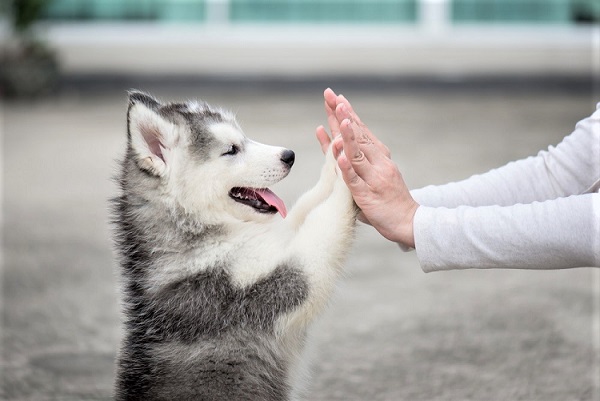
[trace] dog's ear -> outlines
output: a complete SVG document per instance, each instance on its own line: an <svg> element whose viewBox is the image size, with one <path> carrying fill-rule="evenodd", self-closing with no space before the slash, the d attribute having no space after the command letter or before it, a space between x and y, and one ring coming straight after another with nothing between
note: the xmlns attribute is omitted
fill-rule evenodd
<svg viewBox="0 0 600 401"><path fill-rule="evenodd" d="M138 166L156 176L162 176L166 171L169 161L170 152L176 144L178 139L178 133L177 126L159 114L161 103L149 95L139 91L129 91L128 124L128 137L130 145L134 152Z"/></svg>

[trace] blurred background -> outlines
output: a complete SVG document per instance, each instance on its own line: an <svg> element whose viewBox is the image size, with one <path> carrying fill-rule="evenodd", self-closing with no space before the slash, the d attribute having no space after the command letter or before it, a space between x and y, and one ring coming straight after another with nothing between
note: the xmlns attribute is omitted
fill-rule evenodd
<svg viewBox="0 0 600 401"><path fill-rule="evenodd" d="M5 0L0 3L0 198L1 202L0 293L0 400L111 400L115 357L119 344L118 277L111 244L109 199L117 194L113 178L125 144L126 90L143 89L166 101L198 98L235 111L248 136L262 142L284 146L295 150L298 159L288 178L272 188L290 205L317 180L322 158L313 130L325 122L321 92L328 86L349 98L364 121L388 146L411 188L458 180L533 154L557 143L572 131L576 122L591 114L600 100L600 3L595 0ZM600 400L600 276L597 269L558 271L479 270L424 274L414 253L405 253L362 224L343 279L328 311L313 327L310 346L313 374L307 400Z"/></svg>

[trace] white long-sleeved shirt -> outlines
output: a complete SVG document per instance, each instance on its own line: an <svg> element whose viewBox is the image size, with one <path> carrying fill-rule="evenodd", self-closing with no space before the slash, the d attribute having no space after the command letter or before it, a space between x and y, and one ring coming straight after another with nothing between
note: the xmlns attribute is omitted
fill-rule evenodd
<svg viewBox="0 0 600 401"><path fill-rule="evenodd" d="M529 158L510 163L500 168L454 183L438 186L430 186L410 192L420 205L414 217L414 231L417 256L424 271L476 268L505 268L554 269L578 267L600 266L600 102L595 113L577 124L574 131L558 145Z"/></svg>

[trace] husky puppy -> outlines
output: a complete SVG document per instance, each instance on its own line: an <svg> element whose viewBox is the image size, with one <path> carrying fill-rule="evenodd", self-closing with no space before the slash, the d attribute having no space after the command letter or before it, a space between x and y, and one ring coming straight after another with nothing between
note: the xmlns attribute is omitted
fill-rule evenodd
<svg viewBox="0 0 600 401"><path fill-rule="evenodd" d="M330 149L316 187L303 195L288 215L283 202L267 188L286 177L294 162L294 153L284 148L264 145L247 138L231 113L200 102L172 103L164 104L143 92L134 91L129 94L127 145L119 179L121 194L112 201L123 294L124 334L117 363L116 400L169 400L278 401L296 399L302 373L301 356L308 325L327 303L352 240L357 210L349 192L336 169L336 162Z"/></svg>

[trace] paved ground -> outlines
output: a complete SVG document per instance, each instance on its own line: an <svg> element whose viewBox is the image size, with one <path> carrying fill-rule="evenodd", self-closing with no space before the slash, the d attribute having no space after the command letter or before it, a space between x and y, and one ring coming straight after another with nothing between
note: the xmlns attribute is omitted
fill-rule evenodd
<svg viewBox="0 0 600 401"><path fill-rule="evenodd" d="M598 346L599 272L591 268L566 271L463 271L423 274L413 253L404 254L368 227L362 227L347 265L347 278L341 283L333 304L314 328L312 338L313 379L310 401L397 400L599 400L600 359ZM2 400L110 400L114 357L119 338L119 319L114 268L108 225L107 199L116 192L110 179L124 143L126 84L117 84L95 92L67 89L51 98L31 103L3 104L4 224L4 257L2 299ZM392 85L377 85L378 91L342 83L336 88L354 100L356 109L389 146L412 187L458 179L534 153L570 133L576 121L590 114L594 106L589 90L570 90L564 87L488 86L480 88ZM206 85L198 82L173 86L147 84L144 88L165 99L202 98L235 110L248 135L265 142L288 146L296 151L297 162L289 177L274 188L289 204L316 180L321 158L313 133L315 126L324 122L321 106L322 85Z"/></svg>

